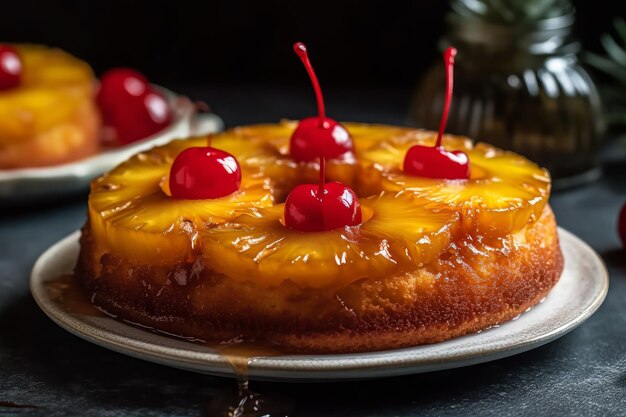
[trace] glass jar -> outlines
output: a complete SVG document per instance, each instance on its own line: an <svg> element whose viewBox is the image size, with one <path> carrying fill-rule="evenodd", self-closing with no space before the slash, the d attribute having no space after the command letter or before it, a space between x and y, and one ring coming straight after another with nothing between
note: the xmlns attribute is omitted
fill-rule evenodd
<svg viewBox="0 0 626 417"><path fill-rule="evenodd" d="M475 140L491 143L499 147L517 152L548 168L555 179L555 186L568 186L591 180L599 176L598 150L604 129L600 101L596 87L577 59L579 44L570 40L574 16L573 12L565 15L524 24L507 26L490 23L453 14L448 16L449 34L441 42L442 51L447 45L454 45L458 50L455 68L454 93L447 132L469 136ZM415 95L411 115L412 120L420 127L436 130L440 122L445 86L445 72L442 60L434 64L422 80Z"/></svg>

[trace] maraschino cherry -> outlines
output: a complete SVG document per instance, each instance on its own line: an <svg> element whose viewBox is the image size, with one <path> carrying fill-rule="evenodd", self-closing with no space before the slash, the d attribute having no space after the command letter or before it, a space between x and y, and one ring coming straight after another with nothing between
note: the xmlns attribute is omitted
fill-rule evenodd
<svg viewBox="0 0 626 417"><path fill-rule="evenodd" d="M449 47L444 54L444 60L446 68L446 93L443 111L436 143L434 147L418 145L411 147L407 152L404 161L403 169L405 173L414 176L442 179L468 179L470 172L469 160L467 154L461 151L446 151L442 145L442 137L444 133L448 117L452 97L453 85L453 74L454 58L457 52L455 48Z"/></svg>
<svg viewBox="0 0 626 417"><path fill-rule="evenodd" d="M158 91L152 88L147 79L140 73L134 70L126 68L118 68L106 72L101 78L100 88L96 99L102 114L103 124L114 131L115 140L119 143L125 144L151 136L169 125L172 119L171 110L166 98Z"/></svg>
<svg viewBox="0 0 626 417"><path fill-rule="evenodd" d="M22 72L22 61L15 49L6 45L0 45L0 91L14 88L20 84Z"/></svg>
<svg viewBox="0 0 626 417"><path fill-rule="evenodd" d="M284 216L286 226L292 229L305 232L327 231L347 226L354 226L362 223L362 214L359 199L352 189L339 182L325 183L325 159L320 157L320 175L319 184L302 184L294 188L290 193L285 203Z"/></svg>
<svg viewBox="0 0 626 417"><path fill-rule="evenodd" d="M210 147L193 147L184 150L177 156L172 165L169 180L169 188L172 197L179 199L214 199L227 196L239 190L241 182L241 170L237 159L232 155L224 151Z"/></svg>
<svg viewBox="0 0 626 417"><path fill-rule="evenodd" d="M149 83L145 76L137 71L129 68L116 68L108 71L103 74L100 79L100 87L96 99L97 103L103 111L113 110L117 104L123 101L129 96L133 96L138 97L144 94L148 87Z"/></svg>
<svg viewBox="0 0 626 417"><path fill-rule="evenodd" d="M306 46L302 42L294 43L293 49L305 66L314 88L316 96L318 111L318 116L302 119L292 135L290 142L290 156L297 162L315 161L321 156L328 159L337 159L351 154L353 149L353 141L348 131L338 122L326 116L324 102L319 82L308 57Z"/></svg>

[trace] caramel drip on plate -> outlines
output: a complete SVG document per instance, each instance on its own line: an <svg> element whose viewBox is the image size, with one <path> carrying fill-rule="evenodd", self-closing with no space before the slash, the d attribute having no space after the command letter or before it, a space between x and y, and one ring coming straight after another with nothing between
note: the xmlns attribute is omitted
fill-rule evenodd
<svg viewBox="0 0 626 417"><path fill-rule="evenodd" d="M288 400L265 393L261 394L250 389L249 372L250 364L259 357L275 356L283 353L274 348L248 342L237 339L217 345L210 345L227 360L235 373L238 385L237 399L226 406L227 410L224 415L224 407L213 403L208 406L209 415L216 415L228 417L286 417L291 414L292 404Z"/></svg>
<svg viewBox="0 0 626 417"><path fill-rule="evenodd" d="M57 303L64 311L80 315L91 316L105 316L105 314L91 303L88 297L77 282L72 274L65 274L53 280L45 281L44 285L51 299Z"/></svg>
<svg viewBox="0 0 626 417"><path fill-rule="evenodd" d="M206 411L208 416L223 417L288 417L292 412L292 406L290 400L266 394L260 394L251 390L249 386L249 366L256 359L260 357L276 356L284 353L273 347L265 346L240 339L218 342L191 341L185 338L181 338L186 341L201 344L212 349L227 361L233 370L237 380L237 395L225 395L212 399L209 403ZM62 309L68 313L82 316L109 317L106 313L93 305L72 274L67 274L43 283L51 299ZM140 326L144 330L151 330L161 335L178 339L175 335L167 334Z"/></svg>

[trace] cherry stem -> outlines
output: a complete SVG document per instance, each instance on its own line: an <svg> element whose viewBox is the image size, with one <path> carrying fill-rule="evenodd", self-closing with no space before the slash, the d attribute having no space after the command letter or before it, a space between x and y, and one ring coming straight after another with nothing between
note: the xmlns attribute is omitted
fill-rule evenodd
<svg viewBox="0 0 626 417"><path fill-rule="evenodd" d="M318 195L320 199L322 199L324 190L325 180L325 174L326 162L325 157L321 156L320 158L319 165L319 184Z"/></svg>
<svg viewBox="0 0 626 417"><path fill-rule="evenodd" d="M444 133L448 118L452 98L453 88L453 77L454 59L458 51L453 47L448 47L444 53L444 62L446 69L446 87L444 105L435 148L441 147L442 139Z"/></svg>
<svg viewBox="0 0 626 417"><path fill-rule="evenodd" d="M324 101L322 93L318 79L316 75L309 59L306 46L302 42L298 42L293 45L294 52L298 55L306 69L312 83L315 92L317 103L320 127L323 127L326 118L325 115L325 110Z"/></svg>

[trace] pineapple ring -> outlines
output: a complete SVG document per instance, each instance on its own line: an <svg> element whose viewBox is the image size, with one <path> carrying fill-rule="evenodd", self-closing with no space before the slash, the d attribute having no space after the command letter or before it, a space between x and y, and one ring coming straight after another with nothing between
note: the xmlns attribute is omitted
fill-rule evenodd
<svg viewBox="0 0 626 417"><path fill-rule="evenodd" d="M271 179L274 196L276 201L284 201L290 190L299 184L317 182L319 175L319 162L294 162L289 155L289 145L291 136L299 122L284 120L277 124L266 124L238 127L214 136L212 140L213 146L226 151L236 156L240 162L245 173L246 167ZM343 123L351 134L355 143L356 153L360 149L366 149L387 138L404 135L412 130L407 128L382 125L372 125L357 123ZM326 165L327 179L331 181L338 181L354 188L358 180L359 166L353 158L343 160L328 160Z"/></svg>
<svg viewBox="0 0 626 417"><path fill-rule="evenodd" d="M470 163L470 180L443 180L415 177L404 174L401 168L407 149L416 144L433 145L434 139L431 133L423 132L428 138L423 136L412 138L408 135L400 140L390 140L384 141L362 153L361 158L363 169L361 177L361 190L365 192L384 190L391 191L408 190L423 198L446 204L460 212L463 228L470 233L478 232L490 236L501 236L521 230L524 226L540 217L547 203L550 192L550 177L548 171L515 153L503 151L482 142L473 147L470 141L462 138L446 137L443 142L446 149L463 151L468 154Z"/></svg>
<svg viewBox="0 0 626 417"><path fill-rule="evenodd" d="M272 204L268 182L262 178L244 176L239 191L223 198L208 200L188 200L172 199L161 189L163 181L168 175L173 160L183 149L194 146L207 146L207 138L196 138L175 142L136 155L103 176L92 182L89 200L89 217L98 257L108 252L131 258L136 262L154 265L164 265L194 260L197 255L197 245L198 229L207 224L220 223L234 217L237 210L252 207L268 206Z"/></svg>
<svg viewBox="0 0 626 417"><path fill-rule="evenodd" d="M300 232L285 227L282 223L284 204L262 209L252 209L231 221L200 231L201 251L205 264L215 271L236 280L253 282L264 287L278 286L286 280L307 288L337 288L363 278L377 279L412 270L431 261L447 249L458 226L458 214L452 210L416 197L410 193L384 194L361 200L365 220L361 225L322 232Z"/></svg>

